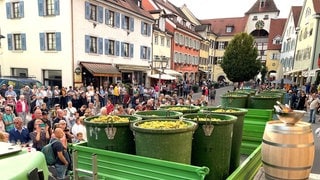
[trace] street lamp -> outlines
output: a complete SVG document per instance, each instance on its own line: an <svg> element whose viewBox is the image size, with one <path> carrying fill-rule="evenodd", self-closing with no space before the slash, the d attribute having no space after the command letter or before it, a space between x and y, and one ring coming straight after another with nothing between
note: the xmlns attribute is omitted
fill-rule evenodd
<svg viewBox="0 0 320 180"><path fill-rule="evenodd" d="M159 73L159 87L161 84L161 75L164 74L164 70L167 68L168 64L169 58L164 56L157 56L157 54L154 58L153 62L157 63L156 67L157 68L159 68L162 70ZM157 66L158 64L160 66L158 67Z"/></svg>

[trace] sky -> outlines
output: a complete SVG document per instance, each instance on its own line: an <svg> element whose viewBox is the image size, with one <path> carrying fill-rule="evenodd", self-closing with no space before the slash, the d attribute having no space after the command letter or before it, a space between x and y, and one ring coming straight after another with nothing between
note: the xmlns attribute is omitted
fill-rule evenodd
<svg viewBox="0 0 320 180"><path fill-rule="evenodd" d="M257 0L167 0L172 3L178 7L180 7L184 4L188 5L187 6L196 17L196 18L201 19L227 18L230 17L243 17L245 13L250 9ZM280 11L279 18L288 18L291 6L303 6L304 0L274 0L277 7Z"/></svg>

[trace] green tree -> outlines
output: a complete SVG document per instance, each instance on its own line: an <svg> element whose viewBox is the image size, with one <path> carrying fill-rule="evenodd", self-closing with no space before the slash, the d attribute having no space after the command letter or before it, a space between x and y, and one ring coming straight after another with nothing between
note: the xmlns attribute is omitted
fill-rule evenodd
<svg viewBox="0 0 320 180"><path fill-rule="evenodd" d="M235 37L231 40L226 49L224 55L221 65L222 69L226 74L228 79L234 82L239 82L248 81L254 78L258 74L261 69L261 63L259 59L257 59L258 55L258 51L255 46L255 42L254 37L246 33L240 33L235 35Z"/></svg>

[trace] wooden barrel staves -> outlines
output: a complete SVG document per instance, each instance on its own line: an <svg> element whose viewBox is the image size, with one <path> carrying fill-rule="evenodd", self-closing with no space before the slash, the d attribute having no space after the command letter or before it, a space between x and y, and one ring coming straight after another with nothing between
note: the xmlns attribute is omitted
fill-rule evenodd
<svg viewBox="0 0 320 180"><path fill-rule="evenodd" d="M313 164L315 151L314 140L312 132L311 125L307 123L300 121L295 124L290 126L280 121L269 121L266 126L263 137L262 150L262 160L266 178L269 179L308 179Z"/></svg>

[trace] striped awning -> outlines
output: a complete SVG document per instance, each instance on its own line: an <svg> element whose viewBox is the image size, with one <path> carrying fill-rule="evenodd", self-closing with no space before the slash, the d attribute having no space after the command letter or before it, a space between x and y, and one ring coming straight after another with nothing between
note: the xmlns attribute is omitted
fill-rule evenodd
<svg viewBox="0 0 320 180"><path fill-rule="evenodd" d="M82 62L81 62L80 64L85 68L94 76L112 77L121 77L121 74L118 69L111 64L101 63Z"/></svg>

